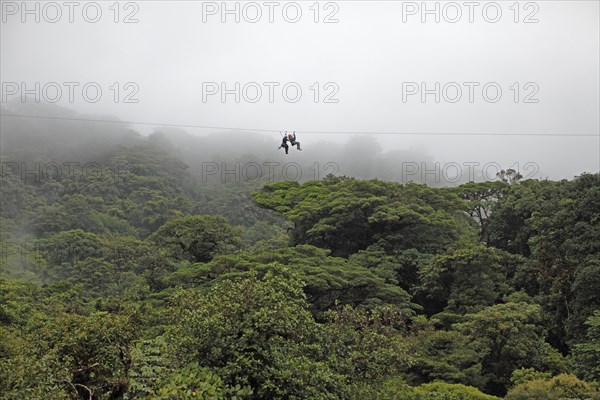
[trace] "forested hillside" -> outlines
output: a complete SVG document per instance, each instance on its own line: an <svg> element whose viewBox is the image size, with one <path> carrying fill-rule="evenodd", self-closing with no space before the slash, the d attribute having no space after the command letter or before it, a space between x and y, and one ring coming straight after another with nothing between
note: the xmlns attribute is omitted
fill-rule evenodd
<svg viewBox="0 0 600 400"><path fill-rule="evenodd" d="M96 125L90 128L63 122L7 122L3 125L1 194L0 325L0 398L5 399L415 399L439 400L496 399L600 399L600 174L587 174L562 181L535 180L470 183L455 187L434 188L419 184L357 179L333 174L307 182L254 180L232 181L195 179L181 153L181 140L167 134L144 137L130 130ZM45 129L52 140L27 133Z"/></svg>

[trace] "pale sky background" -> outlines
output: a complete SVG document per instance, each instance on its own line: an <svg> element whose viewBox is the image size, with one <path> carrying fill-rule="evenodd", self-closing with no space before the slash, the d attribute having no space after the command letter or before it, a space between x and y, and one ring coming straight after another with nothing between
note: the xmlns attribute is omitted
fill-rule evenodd
<svg viewBox="0 0 600 400"><path fill-rule="evenodd" d="M551 179L568 178L580 173L600 171L600 63L600 1L518 1L519 23L514 23L514 1L497 1L503 15L496 24L484 21L482 7L490 2L480 1L473 14L475 22L468 22L469 8L459 1L463 15L458 23L436 22L431 14L423 24L420 13L403 18L403 8L412 6L403 1L318 1L320 23L314 23L314 1L297 1L303 13L298 23L287 23L282 16L283 0L274 12L275 23L268 22L268 10L263 1L256 2L264 13L258 23L234 22L232 14L224 24L219 13L203 19L203 8L212 2L188 1L148 1L120 2L120 20L133 11L138 23L114 23L113 1L99 1L102 15L98 23L87 23L82 16L83 1L74 11L74 23L68 22L68 8L59 0L63 17L56 23L45 22L42 14L37 24L32 14L22 23L21 2L2 1L0 72L4 90L9 82L44 85L49 82L97 82L104 92L98 103L86 102L76 87L74 102L69 104L65 85L60 104L86 114L114 115L120 120L297 131L307 152L311 143L323 138L344 142L349 136L318 133L331 131L412 132L416 135L377 135L384 150L422 148L438 162L496 162L507 166L535 162ZM202 101L203 82L226 82L230 89L237 82L281 82L270 104L266 85L261 100L253 104L243 100L236 104L231 94L223 104L218 95ZM423 104L419 95L402 102L402 82L425 82L431 90L436 83L458 82L463 88L463 98L456 103L434 102L431 94ZM133 81L139 88L137 104L114 102L109 86L118 81L124 97L123 84ZM336 104L314 103L310 86L319 81L322 96L330 92L322 86L331 81L339 87ZM452 133L588 134L594 137L457 136ZM280 87L289 82L297 82L303 91L300 101L290 104L283 99ZM497 104L484 101L481 89L487 82L496 82L504 92ZM537 103L523 103L523 97L534 90L523 87L530 82L538 86ZM468 102L468 89L462 82L478 82L473 103ZM515 104L510 87L518 81L522 100ZM333 10L338 23L321 22ZM443 8L448 2L427 1L427 6ZM247 2L227 1L228 7L243 7ZM46 2L27 2L31 10L38 3L41 14ZM152 126L133 126L142 133L152 132ZM530 14L540 22L523 24L523 19ZM189 133L202 134L212 131L189 128ZM440 132L446 136L426 136L427 132ZM47 8L49 18L54 18L55 10ZM279 134L273 133L273 142L279 142ZM488 16L493 18L496 12L490 7ZM222 9L223 1L211 3ZM447 8L451 19L456 12ZM421 8L422 1L412 3Z"/></svg>

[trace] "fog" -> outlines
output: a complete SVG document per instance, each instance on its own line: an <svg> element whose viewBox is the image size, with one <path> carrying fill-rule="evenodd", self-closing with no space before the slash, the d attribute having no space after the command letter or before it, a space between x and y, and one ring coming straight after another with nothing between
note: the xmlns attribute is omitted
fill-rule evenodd
<svg viewBox="0 0 600 400"><path fill-rule="evenodd" d="M339 1L333 2L226 2L158 1L77 3L72 9L62 3L2 1L0 72L2 84L2 113L130 121L126 124L36 120L36 133L55 135L71 126L102 138L132 130L144 135L162 131L192 168L210 162L249 159L297 162L304 166L334 162L342 172L362 178L405 180L406 165L459 165L467 172L465 165L514 167L527 177L559 179L600 170L599 73L599 3L595 1L477 2L472 8L464 2ZM288 156L277 150L282 130L296 131L304 151L291 150ZM3 146L7 145L6 135L31 127L31 120L3 115Z"/></svg>

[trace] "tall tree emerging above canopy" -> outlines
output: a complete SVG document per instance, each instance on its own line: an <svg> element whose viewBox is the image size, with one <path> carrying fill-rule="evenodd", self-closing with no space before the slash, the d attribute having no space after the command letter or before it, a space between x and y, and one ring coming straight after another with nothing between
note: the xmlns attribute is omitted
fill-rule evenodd
<svg viewBox="0 0 600 400"><path fill-rule="evenodd" d="M346 257L375 243L382 245L388 250L417 248L420 252L432 253L444 250L464 236L473 234L468 226L464 204L455 193L448 190L431 189L423 185L411 184L406 185L376 180L362 181L351 178L328 177L321 181L311 181L303 184L287 181L267 185L254 196L255 203L262 207L284 214L293 224L291 237L294 244L309 244L333 250L331 255Z"/></svg>
<svg viewBox="0 0 600 400"><path fill-rule="evenodd" d="M500 181L488 182L478 183L472 182L462 185L456 189L459 196L467 203L469 215L476 221L479 231L479 241L482 243L489 243L490 239L490 233L489 229L491 210L493 206L503 195L508 184Z"/></svg>

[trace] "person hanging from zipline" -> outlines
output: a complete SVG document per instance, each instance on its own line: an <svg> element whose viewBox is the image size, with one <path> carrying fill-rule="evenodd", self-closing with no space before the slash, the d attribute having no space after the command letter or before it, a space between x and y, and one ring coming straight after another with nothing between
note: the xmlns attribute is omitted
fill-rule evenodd
<svg viewBox="0 0 600 400"><path fill-rule="evenodd" d="M288 138L287 134L284 134L282 138L282 142L280 146L279 145L278 150L282 148L282 147L285 149L285 153L288 154L289 146L287 143L289 139Z"/></svg>
<svg viewBox="0 0 600 400"><path fill-rule="evenodd" d="M300 147L300 142L297 142L296 139L295 131L294 130L292 135L292 133L288 133L288 139L290 142L292 147L296 145L297 145L297 150L302 151L302 150Z"/></svg>

